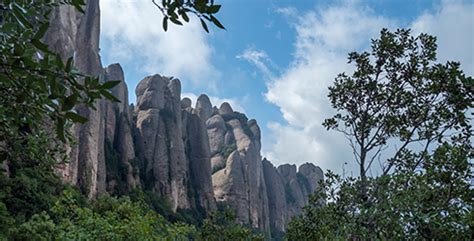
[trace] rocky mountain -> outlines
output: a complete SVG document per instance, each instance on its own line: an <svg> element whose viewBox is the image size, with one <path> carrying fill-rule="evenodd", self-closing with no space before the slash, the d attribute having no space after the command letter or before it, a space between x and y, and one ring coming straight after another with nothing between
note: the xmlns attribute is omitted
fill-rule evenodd
<svg viewBox="0 0 474 241"><path fill-rule="evenodd" d="M169 202L173 211L190 209L197 210L204 215L225 205L234 209L239 222L261 230L269 237L278 235L284 231L291 217L300 213L303 206L308 203L308 197L317 187L323 176L321 168L309 163L302 165L296 171L296 166L287 164L277 167L261 156L261 132L256 120L248 120L245 114L234 111L228 103L224 103L218 108L213 106L207 95L200 95L194 107L190 99L181 97L181 85L179 80L158 75L149 76L140 81L135 91L137 98L137 105L129 105L127 88L122 69L118 63L102 68L99 53L99 39L100 13L98 0L88 0L85 14L78 13L70 6L61 6L54 11L51 27L45 38L51 49L59 53L63 58L74 57L75 67L84 73L100 77L101 81L122 80L111 92L122 102L114 104L106 100L97 101L96 110L78 106L77 112L90 120L85 125L75 125L71 131L77 138L77 144L69 147L70 162L57 167L58 172L64 180L77 186L92 199L105 192L123 196L135 188L151 191Z"/></svg>

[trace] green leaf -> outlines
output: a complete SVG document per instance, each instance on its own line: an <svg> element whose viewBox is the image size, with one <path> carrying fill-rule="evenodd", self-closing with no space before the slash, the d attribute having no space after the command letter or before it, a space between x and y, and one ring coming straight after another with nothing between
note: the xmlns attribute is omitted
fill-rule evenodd
<svg viewBox="0 0 474 241"><path fill-rule="evenodd" d="M33 25L29 22L24 14L28 13L27 12L26 10L21 7L21 6L14 2L13 1L12 7L13 13L16 19L25 27L32 29L33 27Z"/></svg>
<svg viewBox="0 0 474 241"><path fill-rule="evenodd" d="M100 90L100 94L110 100L116 102L121 102L121 101L109 92L106 90Z"/></svg>
<svg viewBox="0 0 474 241"><path fill-rule="evenodd" d="M73 57L69 57L71 58L68 58L65 68L65 72L69 73L72 69L73 61Z"/></svg>
<svg viewBox="0 0 474 241"><path fill-rule="evenodd" d="M83 8L81 7L85 6L85 2L82 0L72 0L72 5L80 12L84 14L85 14L85 12Z"/></svg>
<svg viewBox="0 0 474 241"><path fill-rule="evenodd" d="M163 21L162 25L165 32L167 31L168 27L168 18L166 15L163 19Z"/></svg>
<svg viewBox="0 0 474 241"><path fill-rule="evenodd" d="M211 16L211 21L218 27L222 29L226 29L225 28L218 20L218 19L211 15L210 18Z"/></svg>
<svg viewBox="0 0 474 241"><path fill-rule="evenodd" d="M207 1L205 0L196 0L194 3L194 7L198 12L202 13L206 12L205 9L206 11L206 7Z"/></svg>
<svg viewBox="0 0 474 241"><path fill-rule="evenodd" d="M218 12L220 10L221 6L222 5L213 5L209 7L207 11L208 14L214 14Z"/></svg>
<svg viewBox="0 0 474 241"><path fill-rule="evenodd" d="M175 18L170 18L170 20L174 23L178 25L183 25L180 21Z"/></svg>
<svg viewBox="0 0 474 241"><path fill-rule="evenodd" d="M114 87L120 83L121 83L121 80L111 80L113 81L108 81L101 85L100 89L110 89Z"/></svg>
<svg viewBox="0 0 474 241"><path fill-rule="evenodd" d="M201 24L204 29L208 34L209 32L207 25L204 21L203 19L200 19Z"/></svg>
<svg viewBox="0 0 474 241"><path fill-rule="evenodd" d="M36 39L32 39L31 42L33 45L34 46L38 49L46 53L51 53L48 48L48 45L45 44L40 41L42 40Z"/></svg>
<svg viewBox="0 0 474 241"><path fill-rule="evenodd" d="M80 115L74 112L68 111L70 112L66 112L65 117L73 121L74 122L83 124L89 120L87 118Z"/></svg>
<svg viewBox="0 0 474 241"><path fill-rule="evenodd" d="M45 34L49 27L49 22L45 22L43 23L42 23L39 29L34 36L34 39L41 39Z"/></svg>
<svg viewBox="0 0 474 241"><path fill-rule="evenodd" d="M77 103L78 94L73 94L69 96L65 98L64 97L64 102L62 107L62 111L68 111L72 109Z"/></svg>
<svg viewBox="0 0 474 241"><path fill-rule="evenodd" d="M189 22L189 18L185 11L181 11L180 13L184 21Z"/></svg>
<svg viewBox="0 0 474 241"><path fill-rule="evenodd" d="M59 139L63 142L65 142L66 141L64 131L64 127L65 123L63 118L58 118L56 122L56 133Z"/></svg>

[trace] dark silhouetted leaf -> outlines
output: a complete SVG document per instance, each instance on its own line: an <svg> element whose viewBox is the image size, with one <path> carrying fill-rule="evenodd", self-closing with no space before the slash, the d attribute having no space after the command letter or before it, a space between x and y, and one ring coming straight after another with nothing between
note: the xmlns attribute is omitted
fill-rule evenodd
<svg viewBox="0 0 474 241"><path fill-rule="evenodd" d="M80 115L74 112L69 111L71 112L66 112L65 116L69 119L74 122L83 124L89 120L87 118Z"/></svg>
<svg viewBox="0 0 474 241"><path fill-rule="evenodd" d="M201 24L204 29L208 34L209 32L207 25L204 21L203 19L200 19Z"/></svg>
<svg viewBox="0 0 474 241"><path fill-rule="evenodd" d="M221 6L222 5L213 5L209 7L207 13L210 14L214 14L218 12L220 10Z"/></svg>
<svg viewBox="0 0 474 241"><path fill-rule="evenodd" d="M121 102L121 101L109 92L106 90L100 90L100 94L107 98L108 99L115 102Z"/></svg>
<svg viewBox="0 0 474 241"><path fill-rule="evenodd" d="M167 31L168 27L168 18L166 15L163 19L162 25L165 32Z"/></svg>
<svg viewBox="0 0 474 241"><path fill-rule="evenodd" d="M108 81L101 85L101 89L110 89L114 87L120 83L121 83L121 80L111 80L113 81Z"/></svg>
<svg viewBox="0 0 474 241"><path fill-rule="evenodd" d="M211 15L210 17L212 22L218 27L222 29L226 29L225 28L218 20L218 19Z"/></svg>

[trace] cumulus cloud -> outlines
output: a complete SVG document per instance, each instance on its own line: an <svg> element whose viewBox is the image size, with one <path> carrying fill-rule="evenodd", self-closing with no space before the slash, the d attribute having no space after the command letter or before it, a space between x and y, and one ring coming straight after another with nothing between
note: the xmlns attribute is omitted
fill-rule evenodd
<svg viewBox="0 0 474 241"><path fill-rule="evenodd" d="M248 61L257 67L259 71L263 74L266 79L272 79L275 77L274 76L273 72L275 68L275 64L273 62L269 57L265 51L261 50L257 50L253 48L248 48L241 54L236 56L236 58L241 59Z"/></svg>
<svg viewBox="0 0 474 241"><path fill-rule="evenodd" d="M472 76L474 73L474 4L465 4L461 2L449 1L445 1L432 13L428 12L423 14L413 22L411 27L415 34L423 32L437 36L438 52L438 59L440 62L451 61L457 61L461 63L461 67L467 74Z"/></svg>
<svg viewBox="0 0 474 241"><path fill-rule="evenodd" d="M207 34L202 29L198 21L193 21L183 26L170 25L168 31L164 32L162 28L162 16L158 9L148 0L127 1L123 0L102 0L100 4L101 10L101 38L107 45L106 58L111 61L134 65L139 71L150 74L159 73L165 75L172 75L195 86L201 86L215 88L215 80L220 74L211 62L212 49L206 39Z"/></svg>
<svg viewBox="0 0 474 241"><path fill-rule="evenodd" d="M324 119L331 116L332 112L327 96L328 92L327 88L331 84L338 73L351 71L347 63L347 52L365 48L370 39L377 36L378 32L384 27L394 26L394 22L381 16L374 14L370 9L352 4L345 4L300 14L295 14L294 9L284 9L278 11L288 17L292 17L296 35L294 58L287 69L280 76L269 81L267 86L268 90L265 95L268 101L278 106L288 124L287 125L270 123L268 127L273 133L275 141L265 152L273 162L278 164L287 162L299 164L306 162L313 162L319 165L324 169L342 170L342 164L349 161L352 156L351 151L344 138L337 133L326 131L322 125Z"/></svg>
<svg viewBox="0 0 474 241"><path fill-rule="evenodd" d="M217 106L219 108L221 104L225 102L229 103L234 111L237 111L242 113L246 113L246 112L240 101L236 99L224 98L222 98L214 96L208 96L213 106ZM192 106L196 106L195 105L197 101L198 95L197 95L193 93L182 93L182 98L188 97L187 98L191 99L192 103Z"/></svg>
<svg viewBox="0 0 474 241"><path fill-rule="evenodd" d="M282 74L268 81L267 86L266 99L278 107L287 123L269 123L268 127L272 134L263 141L270 143L265 146L264 154L275 164L290 163L301 164L305 162L313 162L325 169L331 169L340 173L344 170L348 173L358 174L356 167L352 161L353 157L352 152L347 141L342 134L332 131L326 131L322 125L324 119L331 116L333 112L327 97L328 89L337 74L343 72L351 72L352 68L347 62L347 52L366 50L370 47L370 39L378 37L379 31L383 28L393 29L397 27L402 27L396 19L389 19L376 13L368 7L357 1L350 1L321 9L301 13L292 8L284 8L277 11L287 17L296 32L293 54L294 58ZM439 50L439 59L443 61L448 59L461 61L463 68L468 74L472 74L473 66L473 6L456 2L443 2L434 13L425 12L410 25L414 29L414 33L427 32L438 36ZM266 69L251 59L247 58L250 62L255 64L261 71Z"/></svg>

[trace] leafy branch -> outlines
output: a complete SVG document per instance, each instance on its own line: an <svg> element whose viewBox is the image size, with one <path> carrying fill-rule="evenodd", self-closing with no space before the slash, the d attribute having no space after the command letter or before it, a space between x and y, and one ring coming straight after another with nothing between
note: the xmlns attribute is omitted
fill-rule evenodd
<svg viewBox="0 0 474 241"><path fill-rule="evenodd" d="M226 29L214 15L220 11L221 5L215 4L213 0L162 0L160 4L156 0L152 0L152 3L159 9L163 16L162 28L167 32L168 26L168 21L169 21L177 25L183 25L182 20L187 22L191 21L188 15L190 13L195 15L199 19L204 30L209 33L209 30L206 21L212 23L219 28Z"/></svg>

